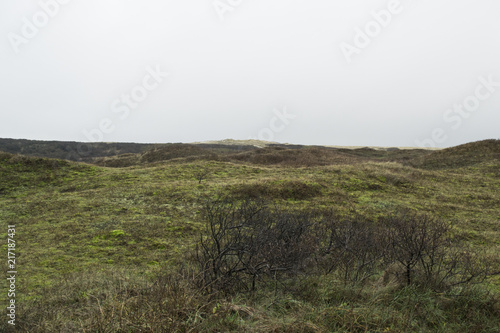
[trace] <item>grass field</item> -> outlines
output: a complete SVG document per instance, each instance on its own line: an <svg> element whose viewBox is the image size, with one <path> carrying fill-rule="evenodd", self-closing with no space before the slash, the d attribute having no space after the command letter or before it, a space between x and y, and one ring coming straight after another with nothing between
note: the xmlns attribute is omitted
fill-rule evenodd
<svg viewBox="0 0 500 333"><path fill-rule="evenodd" d="M271 147L239 151L225 150L207 151L194 147L171 146L134 154L96 158L92 164L0 153L0 218L4 230L0 230L0 241L7 258L7 225L16 225L16 326L14 331L4 315L0 325L0 332L39 332L497 332L500 325L500 281L496 275L480 284L440 291L417 286L383 282L384 271L379 271L362 284L345 285L336 275L302 274L282 288L263 286L254 292L207 295L192 282L197 274L192 254L206 225L202 209L205 200L225 195L238 200L261 198L290 210L331 210L345 217L354 211L374 223L401 208L408 208L450 222L454 234L498 264L500 251L500 140L489 140L438 151L413 150L331 149L316 147L289 148ZM4 291L0 305L4 310L8 303ZM8 291L7 281L2 278L1 289ZM4 273L8 270L4 259Z"/></svg>

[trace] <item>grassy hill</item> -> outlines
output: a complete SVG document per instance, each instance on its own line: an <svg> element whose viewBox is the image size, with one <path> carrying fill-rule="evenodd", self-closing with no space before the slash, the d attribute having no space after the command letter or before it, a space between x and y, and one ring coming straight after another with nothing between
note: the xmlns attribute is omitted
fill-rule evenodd
<svg viewBox="0 0 500 333"><path fill-rule="evenodd" d="M483 164L496 164L500 159L500 140L485 140L483 141L474 142L438 151L434 151L429 154L424 155L411 161L411 164L419 168L434 169L449 169L466 167L470 167Z"/></svg>
<svg viewBox="0 0 500 333"><path fill-rule="evenodd" d="M96 165L112 167L124 167L173 160L183 161L208 160L238 163L247 163L259 165L292 166L303 166L338 165L353 164L370 161L379 162L383 161L390 162L408 162L429 155L432 151L421 149L409 149L401 150L396 148L390 149L356 148L336 148L320 146L311 146L276 144L262 144L263 147L245 145L205 144L168 144L136 154L124 154L110 157L94 158L91 162Z"/></svg>
<svg viewBox="0 0 500 333"><path fill-rule="evenodd" d="M452 238L461 240L498 267L500 248L500 166L498 141L490 140L437 151L415 150L335 149L331 148L276 145L258 149L250 146L216 145L205 146L176 144L111 151L94 156L85 163L0 152L0 196L1 244L7 254L7 225L16 224L16 259L18 274L16 298L16 332L288 332L497 332L500 324L500 281L494 276L477 285L465 285L439 290L418 285L406 285L387 278L394 267L379 269L361 283L346 283L340 274L312 274L307 267L316 265L313 259L300 275L260 285L255 292L244 291L206 295L197 283L196 248L207 227L206 201L226 196L240 202L247 200L265 200L273 207L291 212L349 217L358 216L375 226L380 225L385 217L405 208L450 223ZM0 326L2 332L15 331L2 319ZM5 309L7 299L3 296L0 305ZM0 289L9 290L3 278ZM28 153L36 153L34 145ZM314 224L322 226L319 218Z"/></svg>

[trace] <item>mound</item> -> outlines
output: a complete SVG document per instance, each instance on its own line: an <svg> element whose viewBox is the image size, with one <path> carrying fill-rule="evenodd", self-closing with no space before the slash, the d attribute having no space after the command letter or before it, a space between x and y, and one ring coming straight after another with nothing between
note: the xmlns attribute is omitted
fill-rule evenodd
<svg viewBox="0 0 500 333"><path fill-rule="evenodd" d="M115 156L94 158L91 163L99 166L111 167L113 168L128 167L136 165L140 165L141 154L136 154L126 153L128 154L123 154Z"/></svg>
<svg viewBox="0 0 500 333"><path fill-rule="evenodd" d="M151 149L139 154L124 154L116 156L93 159L93 164L109 167L125 167L150 163L172 160L172 159L206 155L210 153L210 150L205 148L199 147L195 145L178 143L167 144L160 147Z"/></svg>
<svg viewBox="0 0 500 333"><path fill-rule="evenodd" d="M228 156L227 159L237 162L244 162L261 165L273 165L299 167L302 166L316 166L342 164L352 164L361 162L365 160L364 158L347 154L330 148L309 147L297 149L288 149L281 147L268 147L251 151Z"/></svg>
<svg viewBox="0 0 500 333"><path fill-rule="evenodd" d="M485 140L465 144L454 147L432 152L423 156L418 157L409 161L409 164L415 167L426 169L448 169L468 167L485 163L496 163L500 162L500 140Z"/></svg>
<svg viewBox="0 0 500 333"><path fill-rule="evenodd" d="M233 146L249 146L261 148L275 144L277 143L273 142L253 139L246 140L242 140L226 139L224 140L212 141L196 142L192 144L203 145L212 145Z"/></svg>
<svg viewBox="0 0 500 333"><path fill-rule="evenodd" d="M148 150L140 154L125 154L114 156L97 158L93 159L92 163L100 166L113 167L125 167L172 160L177 159L184 161L207 160L222 160L221 157L239 152L259 149L253 146L226 145L218 144L191 144L175 143L173 144L166 144L159 147Z"/></svg>
<svg viewBox="0 0 500 333"><path fill-rule="evenodd" d="M348 155L356 156L361 157L375 161L398 162L402 162L410 160L420 156L428 155L430 151L423 149L410 149L388 148L373 148L365 147L363 148L352 149L346 148L339 148L338 151L342 152Z"/></svg>
<svg viewBox="0 0 500 333"><path fill-rule="evenodd" d="M0 152L0 195L12 192L19 188L25 188L44 186L63 182L75 175L89 171L91 172L94 170L89 165L73 163L65 160L31 157Z"/></svg>
<svg viewBox="0 0 500 333"><path fill-rule="evenodd" d="M268 181L253 183L246 183L228 186L231 197L241 199L258 199L262 198L275 199L282 199L286 200L290 199L301 200L306 200L321 195L322 189L322 185L296 180L294 181L289 180L285 181Z"/></svg>
<svg viewBox="0 0 500 333"><path fill-rule="evenodd" d="M62 167L66 167L70 165L69 161L62 160L45 158L33 157L18 155L2 152L0 152L0 167L3 169L12 169L18 172L42 172L48 169L57 169Z"/></svg>
<svg viewBox="0 0 500 333"><path fill-rule="evenodd" d="M187 144L169 144L158 148L152 149L147 151L142 154L140 160L144 163L149 163L161 161L170 160L176 158L183 158L193 156L197 156L202 155L208 152L204 149L195 145Z"/></svg>

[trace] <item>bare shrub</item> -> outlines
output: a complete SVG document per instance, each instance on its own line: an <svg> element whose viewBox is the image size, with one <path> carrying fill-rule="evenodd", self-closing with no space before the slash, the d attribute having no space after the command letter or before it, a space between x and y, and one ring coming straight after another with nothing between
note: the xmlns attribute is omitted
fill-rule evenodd
<svg viewBox="0 0 500 333"><path fill-rule="evenodd" d="M357 215L347 219L330 216L325 223L326 228L325 233L326 239L321 250L321 265L326 274L337 273L344 282L344 284L362 282L375 273L383 256L383 249L379 240L379 228L371 222Z"/></svg>
<svg viewBox="0 0 500 333"><path fill-rule="evenodd" d="M443 222L432 218L426 215L418 215L408 210L402 210L396 214L389 216L383 220L386 228L387 259L392 262L394 261L400 264L404 270L404 276L408 286L412 283L413 272L417 265L421 264L425 268L431 269L437 256L441 256L446 240L445 236L449 229L449 226Z"/></svg>
<svg viewBox="0 0 500 333"><path fill-rule="evenodd" d="M408 210L403 210L384 219L384 224L386 228L386 241L387 250L386 263L398 263L401 268L399 276L404 277L406 285L415 284L425 285L431 288L439 290L447 289L459 285L469 285L482 282L490 276L500 274L494 268L493 261L456 238L451 237L449 224L424 214L417 214Z"/></svg>
<svg viewBox="0 0 500 333"><path fill-rule="evenodd" d="M349 218L341 218L332 213L325 214L318 220L319 213L299 213L271 207L263 201L249 200L237 203L227 199L207 202L205 209L206 229L200 240L196 253L196 260L201 272L200 286L209 293L221 292L228 293L256 290L258 284L268 285L272 282L284 286L288 278L295 278L300 275L334 274L345 285L362 284L375 274L385 270L383 280L388 282L392 275L402 284L423 286L439 291L447 290L458 285L467 286L482 282L490 276L500 273L494 269L493 260L467 246L458 239L451 236L449 224L425 214L417 214L409 210L402 210L388 216L378 223L366 219L353 212Z"/></svg>
<svg viewBox="0 0 500 333"><path fill-rule="evenodd" d="M419 283L424 284L436 290L447 290L456 286L462 286L466 288L476 284L485 282L489 277L500 274L499 268L495 265L494 258L490 257L483 252L473 248L469 245L462 242L448 242L442 250L433 255L432 261L430 257L426 260L421 261L421 265L422 269L416 271Z"/></svg>
<svg viewBox="0 0 500 333"><path fill-rule="evenodd" d="M197 249L197 260L203 276L201 283L202 287L209 293L215 292L254 291L259 281L264 282L271 280L280 283L282 277L297 274L305 262L314 252L315 243L312 239L310 216L276 209L272 210L265 202L248 200L241 203L236 203L227 199L207 202L205 209L205 216L207 224L205 232L201 237Z"/></svg>

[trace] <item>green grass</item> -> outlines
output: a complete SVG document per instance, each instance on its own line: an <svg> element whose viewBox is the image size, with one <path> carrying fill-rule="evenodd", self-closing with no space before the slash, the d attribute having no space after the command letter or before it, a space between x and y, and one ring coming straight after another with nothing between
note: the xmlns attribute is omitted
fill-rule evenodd
<svg viewBox="0 0 500 333"><path fill-rule="evenodd" d="M203 199L225 194L242 199L260 197L299 209L333 209L343 215L354 209L374 221L400 207L412 208L452 222L454 228L467 242L497 257L500 252L500 161L496 158L479 161L475 152L473 162L457 166L456 154L452 153L453 167L446 168L441 151L435 164L416 153L413 165L396 160L384 160L386 155L349 157L345 163L326 163L330 157L319 156L320 164L307 167L287 163L286 154L279 152L279 158L271 158L267 150L261 157L247 151L234 160L186 159L140 164L124 168L109 168L63 161L24 157L0 153L0 219L5 230L0 230L0 242L6 254L7 225L16 224L18 330L31 332L120 331L181 331L328 332L494 332L500 323L500 309L495 297L500 296L500 280L493 280L460 296L436 294L429 291L378 285L376 279L363 288L347 288L333 280L306 277L291 291L262 290L254 295L237 295L233 298L208 298L188 284L190 272L177 276L179 267L185 267L187 253L194 248L204 225L201 213ZM159 274L166 274L169 282L165 290L157 283ZM201 182L196 178L199 170L208 170L207 177ZM0 324L0 332L9 330L5 317ZM5 309L7 298L2 296L0 306ZM307 159L317 153L313 150L305 152ZM301 153L291 151L290 158L298 158ZM6 280L2 278L1 290L7 290Z"/></svg>

